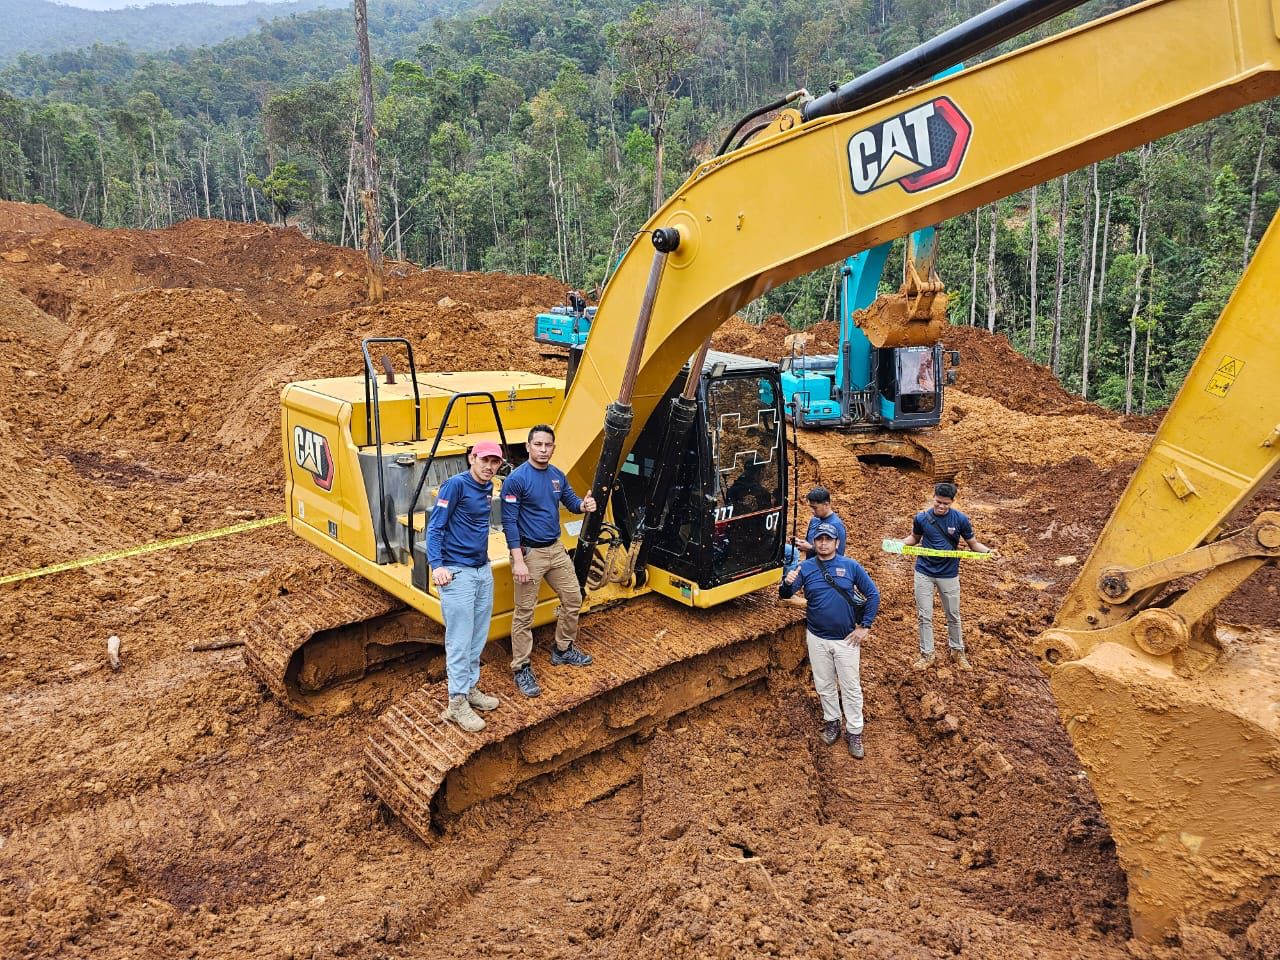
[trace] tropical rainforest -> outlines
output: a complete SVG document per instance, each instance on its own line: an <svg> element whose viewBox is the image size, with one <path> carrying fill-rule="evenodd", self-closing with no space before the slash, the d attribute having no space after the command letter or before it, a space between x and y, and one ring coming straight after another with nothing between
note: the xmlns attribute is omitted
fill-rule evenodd
<svg viewBox="0 0 1280 960"><path fill-rule="evenodd" d="M801 86L817 92L854 77L992 5L988 0L683 0L636 5L626 0L369 0L382 221L388 255L430 267L546 274L595 290L651 212L719 143L740 115ZM71 34L64 49L51 52L47 33L0 68L0 198L42 203L102 227L155 228L196 216L292 223L329 243L362 244L360 90L352 9L349 5L276 17L248 33L205 46L176 37L170 50L131 40L85 46ZM938 270L949 287L951 322L986 326L1056 372L1068 388L1110 407L1141 412L1169 403L1277 206L1280 170L1274 101L1251 105L942 224ZM833 269L825 269L775 289L748 309L748 320L780 311L795 328L834 316ZM1128 5L1095 0L1033 32L1038 37ZM777 203L799 185L779 184ZM1008 41L989 56L1029 40Z"/></svg>

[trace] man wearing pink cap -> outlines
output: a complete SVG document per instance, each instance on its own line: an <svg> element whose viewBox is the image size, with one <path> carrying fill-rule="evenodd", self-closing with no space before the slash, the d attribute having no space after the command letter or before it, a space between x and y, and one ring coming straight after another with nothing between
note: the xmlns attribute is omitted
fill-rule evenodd
<svg viewBox="0 0 1280 960"><path fill-rule="evenodd" d="M445 646L449 701L441 716L469 732L482 731L486 722L474 712L494 710L499 704L498 699L479 691L480 657L488 635L493 605L493 576L487 552L492 512L493 478L505 458L499 445L491 440L476 443L469 455L470 469L449 478L441 485L426 528L427 550L433 583L438 587L445 628Z"/></svg>

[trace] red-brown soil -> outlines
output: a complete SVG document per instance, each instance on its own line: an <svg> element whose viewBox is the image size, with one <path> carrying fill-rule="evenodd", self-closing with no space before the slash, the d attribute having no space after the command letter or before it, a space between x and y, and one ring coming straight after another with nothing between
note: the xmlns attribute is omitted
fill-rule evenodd
<svg viewBox="0 0 1280 960"><path fill-rule="evenodd" d="M478 806L426 844L389 816L360 788L363 738L375 714L359 707L342 717L306 720L286 712L245 672L239 648L192 653L190 644L233 637L266 600L335 566L279 526L0 587L0 957L739 957L1276 957L1280 900L1224 932L1188 927L1159 948L1130 944L1123 877L1109 833L1025 641L1047 623L1075 568L1060 559L1085 556L1144 447L1145 437L1068 394L1000 339L966 329L952 338L966 356L946 425L970 450L961 503L1007 559L967 577L964 607L975 672L915 675L910 563L877 550L881 537L902 535L929 488L921 475L844 460L803 461L801 486L820 480L833 487L851 544L884 591L883 613L864 653L868 758L859 764L816 740L814 695L803 669L677 718L645 743L629 786L602 796L585 769ZM547 278L399 270L384 306L364 307L360 254L313 243L297 231L199 220L158 232L101 231L33 206L0 205L0 575L279 513L278 390L291 380L356 372L361 335L407 335L423 368L559 370L531 341L533 314L563 297L564 285ZM717 336L717 347L781 357L786 325L773 317L759 329L733 320ZM1247 585L1230 610L1258 625L1276 626L1275 570ZM107 668L106 639L121 637L123 669Z"/></svg>

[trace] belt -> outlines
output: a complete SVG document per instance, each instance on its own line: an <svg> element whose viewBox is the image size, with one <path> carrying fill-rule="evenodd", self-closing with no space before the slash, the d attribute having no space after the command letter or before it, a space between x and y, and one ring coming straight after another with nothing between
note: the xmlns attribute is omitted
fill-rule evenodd
<svg viewBox="0 0 1280 960"><path fill-rule="evenodd" d="M547 541L537 541L522 539L522 545L531 548L543 548L552 546L558 544L560 541L558 537Z"/></svg>

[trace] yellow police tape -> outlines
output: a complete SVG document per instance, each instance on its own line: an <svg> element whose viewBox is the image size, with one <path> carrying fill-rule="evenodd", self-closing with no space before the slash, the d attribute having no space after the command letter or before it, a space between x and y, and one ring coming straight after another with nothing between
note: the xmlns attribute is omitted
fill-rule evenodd
<svg viewBox="0 0 1280 960"><path fill-rule="evenodd" d="M0 576L0 585L16 582L163 550L282 523L288 518L285 514L254 520L218 529L110 552L94 556L52 565L19 573Z"/></svg>
<svg viewBox="0 0 1280 960"><path fill-rule="evenodd" d="M937 549L914 545L907 545L898 540L884 539L882 543L882 550L886 552L917 556L988 560L992 558L991 554L974 551Z"/></svg>

